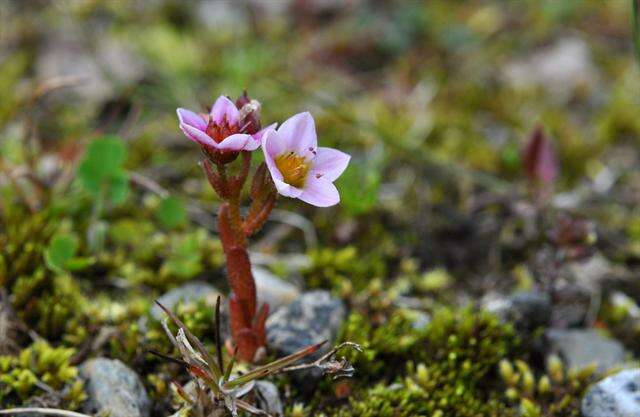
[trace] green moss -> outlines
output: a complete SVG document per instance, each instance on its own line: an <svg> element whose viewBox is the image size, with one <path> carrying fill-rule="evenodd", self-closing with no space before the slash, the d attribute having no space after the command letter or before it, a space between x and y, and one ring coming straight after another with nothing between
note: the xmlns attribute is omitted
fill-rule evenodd
<svg viewBox="0 0 640 417"><path fill-rule="evenodd" d="M60 397L65 408L73 410L77 409L86 398L82 382L78 377L78 369L68 363L75 353L73 349L60 347L54 348L44 341L38 341L22 351L16 356L0 356L0 402L4 405L20 404L32 396L41 395L46 391L53 392Z"/></svg>
<svg viewBox="0 0 640 417"><path fill-rule="evenodd" d="M595 368L591 367L576 371L567 371L558 356L549 356L546 371L537 377L528 364L519 360L512 363L506 360L500 361L500 374L507 387L505 395L509 401L518 406L523 416L528 417L580 417L580 402L586 389L593 380Z"/></svg>
<svg viewBox="0 0 640 417"><path fill-rule="evenodd" d="M8 206L9 211L0 216L0 229L4 230L0 235L0 246L2 250L0 254L0 286L10 289L18 277L34 273L44 262L43 253L51 237L57 229L58 220L48 209L32 214L21 206Z"/></svg>
<svg viewBox="0 0 640 417"><path fill-rule="evenodd" d="M129 219L124 219L115 223L110 230L111 243L116 246L107 253L103 253L100 258L102 265L112 270L118 275L135 284L142 284L163 290L175 285L193 278L203 272L205 268L220 268L223 263L223 254L219 241L213 238L203 229L196 229L188 232L174 231L168 233L155 231L155 226L148 222L140 222Z"/></svg>
<svg viewBox="0 0 640 417"><path fill-rule="evenodd" d="M116 330L108 343L109 356L120 359L128 363L151 359L155 358L147 353L149 349L162 352L166 352L172 348L162 328L161 322L150 317L146 317L146 322L139 320L142 313L131 309L133 301L124 304L119 304L113 307L120 310L118 314L108 318L104 316L101 320L102 324L113 326ZM195 302L179 302L172 310L189 329L195 335L206 345L212 349L215 338L214 317L214 308L204 300L199 300ZM107 301L101 310L109 309ZM157 380L153 384L154 388Z"/></svg>
<svg viewBox="0 0 640 417"><path fill-rule="evenodd" d="M88 318L86 314L87 301L81 292L77 282L70 275L53 275L43 268L39 268L34 274L22 276L17 279L12 289L13 303L19 317L37 331L40 335L52 340L57 340L61 339L75 345L85 340L87 333L85 325Z"/></svg>
<svg viewBox="0 0 640 417"><path fill-rule="evenodd" d="M404 367L404 362L424 339L425 335L424 330L414 330L410 315L399 309L390 317L388 321L377 327L372 326L370 317L357 313L352 313L342 327L340 340L355 342L362 346L364 352L346 352L346 356L354 365L363 379L371 379L380 377L386 373L395 373L395 366Z"/></svg>
<svg viewBox="0 0 640 417"><path fill-rule="evenodd" d="M467 386L463 383L456 381L455 376L440 372L436 366L420 364L416 367L409 363L407 371L407 375L403 380L391 385L380 384L366 391L362 400L353 400L344 408L334 415L342 417L407 417L411 416L440 417L497 417L516 416L515 411L511 410L497 399L483 395L479 390Z"/></svg>
<svg viewBox="0 0 640 417"><path fill-rule="evenodd" d="M357 247L349 246L341 249L327 248L316 249L309 252L310 262L309 268L304 272L307 286L311 288L332 288L346 295L350 294L353 289L358 290L364 289L373 278L384 276L385 268L383 260L376 253L370 253L366 255L359 253Z"/></svg>
<svg viewBox="0 0 640 417"><path fill-rule="evenodd" d="M363 344L365 352L353 358L361 379L383 381L397 372L398 366L406 369L405 376L388 382L381 382L372 388L359 390L349 403L335 413L339 416L461 416L504 416L515 415L508 405L500 401L499 391L488 388L498 382L492 373L501 359L509 356L517 345L514 329L509 325L501 324L496 317L488 313L468 308L457 310L443 308L436 311L430 324L425 329L415 328L409 316L400 311L395 313L386 323L377 327L372 326L368 318L357 313L351 315L343 330L342 337Z"/></svg>

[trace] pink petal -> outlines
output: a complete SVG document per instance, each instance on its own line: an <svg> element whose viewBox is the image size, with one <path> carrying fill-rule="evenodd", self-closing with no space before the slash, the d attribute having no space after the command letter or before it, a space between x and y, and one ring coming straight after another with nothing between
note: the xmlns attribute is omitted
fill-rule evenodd
<svg viewBox="0 0 640 417"><path fill-rule="evenodd" d="M184 123L181 123L179 126L183 133L190 139L202 145L217 147L217 143L204 132L194 127Z"/></svg>
<svg viewBox="0 0 640 417"><path fill-rule="evenodd" d="M318 178L312 175L308 177L303 191L298 198L301 200L318 207L328 207L339 203L340 199L338 190L332 182L324 178Z"/></svg>
<svg viewBox="0 0 640 417"><path fill-rule="evenodd" d="M279 193L284 196L288 197L297 198L301 198L300 195L304 194L304 190L302 190L289 184L288 184L281 180L276 178L273 178L276 187Z"/></svg>
<svg viewBox="0 0 640 417"><path fill-rule="evenodd" d="M181 108L178 108L176 111L179 119L179 123L189 125L199 130L203 131L206 129L207 125L206 121L199 115L189 110Z"/></svg>
<svg viewBox="0 0 640 417"><path fill-rule="evenodd" d="M272 124L264 128L252 135L254 139L258 141L259 142L261 142L262 138L267 131L270 130L275 130L277 126L277 122Z"/></svg>
<svg viewBox="0 0 640 417"><path fill-rule="evenodd" d="M262 146L265 157L269 156L270 158L274 158L281 154L286 150L284 145L285 145L281 135L279 135L278 131L273 130L269 130L261 137Z"/></svg>
<svg viewBox="0 0 640 417"><path fill-rule="evenodd" d="M276 138L278 132L271 130L263 134L262 142L262 146L265 162L269 171L271 175L274 180L282 181L283 177L276 165L274 159L277 154L273 154L269 149L274 146L273 143L273 138Z"/></svg>
<svg viewBox="0 0 640 417"><path fill-rule="evenodd" d="M324 147L318 147L316 156L312 170L310 175L319 175L323 178L331 182L336 180L344 171L347 167L351 157L347 154L336 149Z"/></svg>
<svg viewBox="0 0 640 417"><path fill-rule="evenodd" d="M247 144L250 139L251 141L251 136L247 134L234 134L227 137L219 143L218 142L215 146L217 149L229 151L240 151L244 149Z"/></svg>
<svg viewBox="0 0 640 417"><path fill-rule="evenodd" d="M223 95L221 95L216 101L213 106L211 110L210 115L213 121L218 124L222 123L225 119L230 125L234 125L238 123L239 112L234 103L230 99Z"/></svg>
<svg viewBox="0 0 640 417"><path fill-rule="evenodd" d="M304 112L295 115L286 120L277 131L283 146L285 150L292 151L301 156L308 156L311 160L313 156L312 152L317 148L317 138L314 119L309 112Z"/></svg>
<svg viewBox="0 0 640 417"><path fill-rule="evenodd" d="M262 138L267 131L270 130L274 130L277 125L277 123L275 123L265 128L264 128L252 135L252 139L248 141L247 145L245 146L245 150L252 151L260 147Z"/></svg>

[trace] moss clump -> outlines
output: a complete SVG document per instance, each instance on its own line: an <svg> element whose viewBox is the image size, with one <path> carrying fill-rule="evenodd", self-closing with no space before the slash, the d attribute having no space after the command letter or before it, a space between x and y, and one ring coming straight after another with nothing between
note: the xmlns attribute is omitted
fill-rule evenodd
<svg viewBox="0 0 640 417"><path fill-rule="evenodd" d="M114 309L121 310L115 317L104 317L100 319L104 324L108 324L116 329L108 344L109 356L120 359L128 363L140 363L152 357L147 353L151 349L163 352L171 348L159 320L149 317L147 322L138 320L141 314L140 309L145 304L141 302L139 307L135 308L134 301L130 301L125 304L112 305ZM213 348L215 338L214 315L214 308L205 300L198 300L194 302L179 301L173 308L174 312L193 334L209 347ZM110 303L106 302L102 310L108 309Z"/></svg>
<svg viewBox="0 0 640 417"><path fill-rule="evenodd" d="M363 353L353 352L345 352L347 359L353 363L362 379L376 379L384 376L385 372L395 372L395 366L404 367L405 362L423 341L426 335L426 329L415 329L410 313L403 310L397 310L386 322L379 326L372 326L371 318L360 313L351 313L341 330L340 340L358 343L363 349Z"/></svg>
<svg viewBox="0 0 640 417"><path fill-rule="evenodd" d="M107 253L101 254L100 259L101 263L116 274L135 284L142 284L165 291L171 286L193 278L204 271L205 267L218 269L223 263L223 256L221 247L218 240L211 238L205 229L198 229L187 232L176 231L166 232L156 232L153 224L148 222L141 222L125 219L117 222L110 228L110 240L114 247Z"/></svg>
<svg viewBox="0 0 640 417"><path fill-rule="evenodd" d="M360 390L353 395L347 407L341 408L334 414L341 417L352 416L362 417L377 416L401 417L406 416L510 416L516 413L505 403L500 401L500 391L489 388L499 382L493 377L493 371L501 360L510 355L517 343L513 328L509 325L501 324L496 317L488 313L469 308L457 310L443 308L436 312L431 323L422 329L413 327L409 318L400 314L393 315L388 322L377 328L368 325L365 316L352 315L346 325L342 335L365 346L364 357L356 358L356 368L365 373L364 378L381 381L374 388ZM405 376L394 380L391 384L384 382L383 369L396 369L405 360ZM371 363L383 363L382 367L367 367L365 361Z"/></svg>
<svg viewBox="0 0 640 417"><path fill-rule="evenodd" d="M366 255L360 254L355 246L349 246L341 249L327 248L316 249L309 251L310 265L305 272L305 283L311 288L332 288L342 293L349 292L353 289L360 290L366 287L372 278L385 276L385 266L383 260L378 254L372 253Z"/></svg>
<svg viewBox="0 0 640 417"><path fill-rule="evenodd" d="M69 361L75 353L74 349L60 347L54 348L44 341L38 341L22 351L16 356L0 356L0 403L7 405L21 404L29 398L44 393L52 394L59 399L61 406L74 410L78 408L86 396L83 390L83 383L78 377L78 371L76 367L70 365Z"/></svg>
<svg viewBox="0 0 640 417"><path fill-rule="evenodd" d="M85 310L88 302L81 292L77 283L71 276L63 274L55 274L43 268L39 268L31 275L20 276L12 287L12 300L19 317L24 321L29 323L40 335L50 339L61 339L71 344L77 345L86 339L87 335L85 324L86 319Z"/></svg>
<svg viewBox="0 0 640 417"><path fill-rule="evenodd" d="M506 360L501 361L499 368L501 377L508 388L505 393L508 400L519 406L522 417L579 417L580 402L586 389L593 380L594 368L590 367L577 371L567 371L558 356L552 355L547 360L546 372L537 378L528 364L520 360L513 362Z"/></svg>
<svg viewBox="0 0 640 417"><path fill-rule="evenodd" d="M0 285L8 290L13 307L20 319L27 323L42 336L48 339L57 340L61 338L70 343L77 344L86 339L86 331L83 322L83 309L86 303L77 283L73 278L61 272L55 272L45 267L44 254L53 236L63 223L55 208L51 207L32 214L18 204L0 215L0 229L5 228L6 233L0 235L0 245L3 249L0 255Z"/></svg>
<svg viewBox="0 0 640 417"><path fill-rule="evenodd" d="M53 218L49 210L45 210L31 214L17 206L12 206L11 210L0 216L0 230L5 230L0 236L0 246L2 250L0 254L0 286L10 289L18 277L32 274L44 263L42 255L49 240L57 229L58 219Z"/></svg>
<svg viewBox="0 0 640 417"><path fill-rule="evenodd" d="M341 409L336 415L342 417L407 417L411 416L440 417L499 417L516 416L515 410L511 410L492 395L486 395L474 386L470 386L454 372L449 374L435 365L418 364L415 368L410 362L407 368L407 375L403 380L391 385L380 384L371 389L366 391L362 400L351 401L348 408Z"/></svg>

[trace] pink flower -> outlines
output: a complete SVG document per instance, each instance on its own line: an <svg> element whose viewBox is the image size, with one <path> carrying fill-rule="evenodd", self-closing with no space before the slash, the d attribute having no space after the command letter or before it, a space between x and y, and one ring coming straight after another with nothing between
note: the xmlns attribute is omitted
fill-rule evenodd
<svg viewBox="0 0 640 417"><path fill-rule="evenodd" d="M182 108L176 109L179 120L179 127L186 136L211 151L226 152L238 152L243 150L252 151L259 148L262 136L266 130L275 128L275 124L261 130L257 114L259 110L259 103L254 100L249 100L245 95L240 110L227 96L220 96L213 105L209 115L198 114Z"/></svg>
<svg viewBox="0 0 640 417"><path fill-rule="evenodd" d="M294 115L283 123L278 130L272 129L265 133L262 139L262 145L266 163L279 193L287 197L298 198L310 204L320 207L328 207L336 204L341 200L338 191L333 183L343 172L346 168L350 159L349 155L335 149L323 147L317 147L317 139L314 120L310 113L306 112Z"/></svg>

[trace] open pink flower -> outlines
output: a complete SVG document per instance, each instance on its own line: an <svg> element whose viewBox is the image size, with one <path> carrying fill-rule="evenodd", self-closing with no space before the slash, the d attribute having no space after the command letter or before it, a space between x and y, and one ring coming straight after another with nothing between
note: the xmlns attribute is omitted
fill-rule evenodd
<svg viewBox="0 0 640 417"><path fill-rule="evenodd" d="M346 168L350 159L349 155L335 149L323 147L317 147L317 139L314 120L310 113L306 112L294 115L283 123L278 130L272 129L266 132L262 138L262 145L266 163L279 193L287 197L298 198L310 204L320 207L328 207L336 204L341 200L338 191L333 183L343 172Z"/></svg>
<svg viewBox="0 0 640 417"><path fill-rule="evenodd" d="M198 114L182 108L176 109L179 120L179 127L186 136L209 150L221 152L238 152L243 150L252 151L260 146L262 136L266 130L274 128L276 124L260 130L259 120L257 116L259 109L259 103L254 100L249 100L244 94L245 101L240 109L227 96L220 96L213 105L209 115Z"/></svg>

